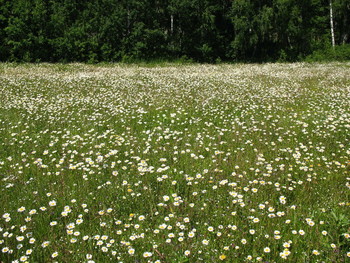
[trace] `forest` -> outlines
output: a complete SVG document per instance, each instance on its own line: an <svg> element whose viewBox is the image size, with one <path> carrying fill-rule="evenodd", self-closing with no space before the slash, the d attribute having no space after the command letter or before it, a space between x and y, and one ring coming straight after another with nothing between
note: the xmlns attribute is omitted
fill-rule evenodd
<svg viewBox="0 0 350 263"><path fill-rule="evenodd" d="M155 60L177 60L203 62L237 61L243 62L300 61L311 55L339 51L342 58L350 58L350 0L138 0L0 0L0 61L25 62L87 62L91 63L104 62Z"/></svg>

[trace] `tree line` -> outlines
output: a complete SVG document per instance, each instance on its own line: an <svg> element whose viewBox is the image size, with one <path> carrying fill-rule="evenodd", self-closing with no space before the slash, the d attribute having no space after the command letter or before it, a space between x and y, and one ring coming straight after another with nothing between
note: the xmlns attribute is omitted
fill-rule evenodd
<svg viewBox="0 0 350 263"><path fill-rule="evenodd" d="M229 61L293 61L300 60L315 51L329 48L332 44L332 35L336 46L350 43L350 0L117 0L0 0L0 61L61 62L81 61L86 62L167 59L189 59L202 62Z"/></svg>

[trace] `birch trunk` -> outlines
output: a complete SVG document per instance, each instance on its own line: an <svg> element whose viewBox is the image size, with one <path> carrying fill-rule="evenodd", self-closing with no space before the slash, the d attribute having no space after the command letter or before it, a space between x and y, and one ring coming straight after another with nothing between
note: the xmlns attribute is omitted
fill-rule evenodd
<svg viewBox="0 0 350 263"><path fill-rule="evenodd" d="M171 34L173 34L173 23L174 19L173 15L171 15Z"/></svg>
<svg viewBox="0 0 350 263"><path fill-rule="evenodd" d="M330 0L330 19L331 35L332 45L333 49L335 47L335 43L334 28L333 17L333 13L332 0Z"/></svg>

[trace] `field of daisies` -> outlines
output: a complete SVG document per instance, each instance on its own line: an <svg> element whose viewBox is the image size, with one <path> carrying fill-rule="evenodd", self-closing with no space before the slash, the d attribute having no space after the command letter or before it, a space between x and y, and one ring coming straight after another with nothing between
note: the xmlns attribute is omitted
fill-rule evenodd
<svg viewBox="0 0 350 263"><path fill-rule="evenodd" d="M28 64L0 64L0 262L155 262L350 262L350 63L302 64L231 65L182 65L142 66L138 65Z"/></svg>

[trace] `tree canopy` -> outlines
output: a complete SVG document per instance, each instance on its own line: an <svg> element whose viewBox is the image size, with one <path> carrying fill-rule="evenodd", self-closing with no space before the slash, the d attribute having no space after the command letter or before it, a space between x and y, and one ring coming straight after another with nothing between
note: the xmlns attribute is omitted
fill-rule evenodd
<svg viewBox="0 0 350 263"><path fill-rule="evenodd" d="M331 46L330 13L330 1L332 1L335 39L337 45L350 43L350 0L143 0L0 0L0 61L61 62L79 61L84 62L117 61L132 59L146 60L151 59L167 59L186 58L201 62L228 61L274 61L278 60L293 61L301 59L314 51Z"/></svg>

